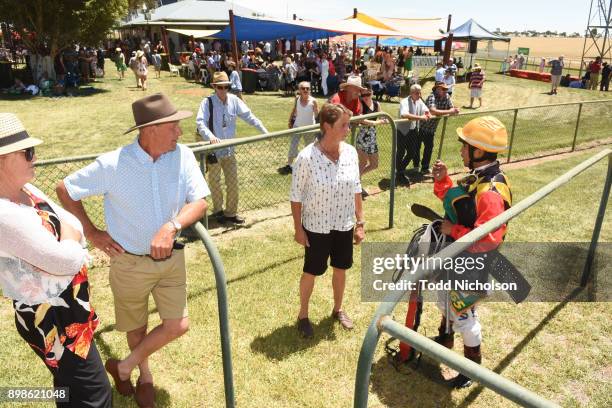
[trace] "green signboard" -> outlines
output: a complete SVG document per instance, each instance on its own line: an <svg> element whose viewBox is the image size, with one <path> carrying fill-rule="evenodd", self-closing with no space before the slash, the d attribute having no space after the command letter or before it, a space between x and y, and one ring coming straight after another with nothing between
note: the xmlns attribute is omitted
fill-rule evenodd
<svg viewBox="0 0 612 408"><path fill-rule="evenodd" d="M525 55L529 55L529 53L530 49L528 48L519 47L518 49L518 53L527 56Z"/></svg>

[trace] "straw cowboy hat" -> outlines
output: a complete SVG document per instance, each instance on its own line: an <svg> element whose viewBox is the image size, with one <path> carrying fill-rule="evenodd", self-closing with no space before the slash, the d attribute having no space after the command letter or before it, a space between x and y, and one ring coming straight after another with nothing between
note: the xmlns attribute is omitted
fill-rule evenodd
<svg viewBox="0 0 612 408"><path fill-rule="evenodd" d="M29 136L20 120L13 113L0 113L0 155L6 154L26 149L43 143L42 140L34 138Z"/></svg>
<svg viewBox="0 0 612 408"><path fill-rule="evenodd" d="M474 70L480 70L482 69L480 65L477 63L475 63L474 66Z"/></svg>
<svg viewBox="0 0 612 408"><path fill-rule="evenodd" d="M121 52L122 51L121 48L117 47L115 51L117 52Z"/></svg>
<svg viewBox="0 0 612 408"><path fill-rule="evenodd" d="M448 85L444 82L438 81L436 81L432 89L432 91L434 91L439 88L441 88L447 90L449 89Z"/></svg>
<svg viewBox="0 0 612 408"><path fill-rule="evenodd" d="M212 85L216 85L231 84L227 75L225 72L219 71L221 72L215 72L213 75L213 79L211 83Z"/></svg>
<svg viewBox="0 0 612 408"><path fill-rule="evenodd" d="M188 111L178 111L164 94L157 93L135 101L132 105L133 114L136 124L125 132L124 135L136 129L158 124L178 121L192 116L192 112Z"/></svg>
<svg viewBox="0 0 612 408"><path fill-rule="evenodd" d="M343 90L348 86L352 86L357 88L361 91L365 91L367 89L362 86L361 77L356 75L352 75L348 77L346 82L340 84L340 89Z"/></svg>

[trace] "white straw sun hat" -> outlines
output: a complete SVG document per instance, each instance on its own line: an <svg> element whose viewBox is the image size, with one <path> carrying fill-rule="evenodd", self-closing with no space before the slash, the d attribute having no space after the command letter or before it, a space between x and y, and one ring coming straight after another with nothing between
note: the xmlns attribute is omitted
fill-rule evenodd
<svg viewBox="0 0 612 408"><path fill-rule="evenodd" d="M23 125L17 116L11 113L0 113L0 155L6 154L26 149L43 143L43 141L29 136Z"/></svg>

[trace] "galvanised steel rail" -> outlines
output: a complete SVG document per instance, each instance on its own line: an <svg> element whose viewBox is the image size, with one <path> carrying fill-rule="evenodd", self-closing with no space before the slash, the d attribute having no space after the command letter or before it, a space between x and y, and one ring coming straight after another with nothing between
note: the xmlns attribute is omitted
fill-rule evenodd
<svg viewBox="0 0 612 408"><path fill-rule="evenodd" d="M453 368L475 379L491 389L520 404L529 407L542 407L553 406L551 402L539 397L534 399L534 394L517 385L508 387L507 383L501 382L497 374L458 355L451 360L446 353L441 351L433 340L416 336L405 330L396 330L397 326L391 324L384 319L392 314L394 308L407 292L390 293L377 309L367 330L359 356L355 385L354 407L359 408L367 407L372 360L382 331L390 333L440 361L449 362ZM593 232L587 259L581 282L584 287L589 280L591 268L612 184L612 149L605 149L567 172L496 217L470 232L432 257L433 259L453 257L465 250L481 238L499 228L510 220L516 217L583 172L605 158L608 157L608 167L606 180ZM409 280L416 281L430 277L434 270L421 267L426 261L415 272Z"/></svg>
<svg viewBox="0 0 612 408"><path fill-rule="evenodd" d="M389 316L383 316L378 323L379 330L389 334L398 339L413 346L414 348L454 369L463 373L474 380L479 382L503 396L523 406L548 408L549 407L558 407L558 405L546 400L533 392L478 364L468 359L395 321Z"/></svg>
<svg viewBox="0 0 612 408"><path fill-rule="evenodd" d="M231 408L235 407L235 395L233 381L233 376L229 322L229 316L227 292L227 283L223 263L220 255L211 237L208 232L199 221L191 227L196 231L203 243L211 261L215 277L217 296L220 332L224 382L226 407Z"/></svg>

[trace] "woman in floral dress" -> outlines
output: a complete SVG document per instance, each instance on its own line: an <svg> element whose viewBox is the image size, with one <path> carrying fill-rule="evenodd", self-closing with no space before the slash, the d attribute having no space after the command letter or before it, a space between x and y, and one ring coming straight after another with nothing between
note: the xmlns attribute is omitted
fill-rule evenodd
<svg viewBox="0 0 612 408"><path fill-rule="evenodd" d="M41 359L52 374L54 388L66 387L68 399L57 403L57 407L110 407L112 403L111 389L100 356L92 339L99 320L89 302L89 286L87 276L88 255L79 221L52 201L41 191L28 182L34 178L35 146L42 142L30 137L15 115L8 113L0 113L0 281L4 297L12 298L17 332ZM63 397L59 392L56 397Z"/></svg>

